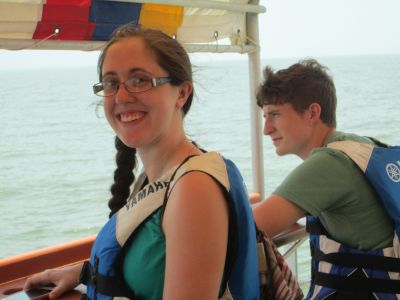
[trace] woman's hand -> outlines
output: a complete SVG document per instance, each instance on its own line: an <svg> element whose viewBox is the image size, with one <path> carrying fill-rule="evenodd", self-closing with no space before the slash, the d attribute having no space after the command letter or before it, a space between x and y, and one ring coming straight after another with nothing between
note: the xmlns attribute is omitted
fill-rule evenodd
<svg viewBox="0 0 400 300"><path fill-rule="evenodd" d="M24 290L28 290L37 287L49 285L55 285L54 289L53 289L49 295L49 299L55 299L59 297L66 292L72 290L79 284L79 280L80 274L83 264L79 264L58 269L50 269L34 275L26 280L24 287Z"/></svg>

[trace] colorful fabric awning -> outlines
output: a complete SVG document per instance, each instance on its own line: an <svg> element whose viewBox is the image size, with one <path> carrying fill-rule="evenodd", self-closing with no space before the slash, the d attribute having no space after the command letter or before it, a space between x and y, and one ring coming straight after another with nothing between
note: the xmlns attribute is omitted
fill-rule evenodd
<svg viewBox="0 0 400 300"><path fill-rule="evenodd" d="M113 31L122 24L131 23L136 26L140 26L159 29L176 38L183 43L206 43L229 38L232 44L241 45L245 42L246 25L244 12L233 12L221 9L211 9L187 7L172 5L111 1L99 0L0 0L0 39L71 40L81 41L85 40L104 41L108 40ZM218 0L222 2L247 3L247 0Z"/></svg>

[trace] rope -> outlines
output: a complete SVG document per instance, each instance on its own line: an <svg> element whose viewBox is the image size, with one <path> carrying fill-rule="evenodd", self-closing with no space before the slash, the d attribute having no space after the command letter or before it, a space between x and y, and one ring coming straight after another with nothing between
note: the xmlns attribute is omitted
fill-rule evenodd
<svg viewBox="0 0 400 300"><path fill-rule="evenodd" d="M53 37L57 37L60 34L61 30L61 29L56 27L53 33L45 38L37 41L25 47L14 49L12 49L16 51L23 50L32 49L34 48L41 43Z"/></svg>

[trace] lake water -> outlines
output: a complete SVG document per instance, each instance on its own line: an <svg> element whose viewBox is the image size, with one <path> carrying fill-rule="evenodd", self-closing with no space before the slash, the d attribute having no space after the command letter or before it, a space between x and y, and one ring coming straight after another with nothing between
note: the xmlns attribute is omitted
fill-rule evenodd
<svg viewBox="0 0 400 300"><path fill-rule="evenodd" d="M114 165L113 134L101 112L96 116L94 103L99 99L91 93L91 85L97 81L96 66L79 68L11 70L0 71L0 213L0 259L6 257L95 234L108 217L107 203ZM247 61L243 59L222 61L210 56L210 61L195 62L195 82L196 98L193 106L185 121L187 134L205 149L219 151L236 162L242 172L249 190L252 192L249 111L249 90ZM373 136L392 144L399 144L400 90L400 55L324 57L317 59L330 68L337 86L338 104L338 130ZM265 164L265 188L268 195L301 160L293 156L277 157L269 138L264 138ZM263 61L262 65L269 64L276 68L286 67L298 60L294 58ZM302 250L305 254L299 259L300 265L307 266L308 251Z"/></svg>

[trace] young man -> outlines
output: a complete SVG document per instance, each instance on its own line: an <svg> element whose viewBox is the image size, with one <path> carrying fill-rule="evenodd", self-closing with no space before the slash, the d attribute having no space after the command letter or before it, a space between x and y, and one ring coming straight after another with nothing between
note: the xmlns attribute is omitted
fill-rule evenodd
<svg viewBox="0 0 400 300"><path fill-rule="evenodd" d="M338 299L347 296L352 299L370 299L373 293L379 299L388 299L400 291L389 289L389 293L374 293L383 289L379 286L375 287L371 281L364 281L365 277L389 278L387 271L377 277L368 269L352 263L359 258L350 256L344 259L346 267L336 265L332 266L322 253L341 252L359 252L377 255L393 256L393 247L383 253L381 249L391 247L393 242L393 225L381 203L379 198L355 163L342 152L326 147L330 142L350 140L369 144L373 143L370 139L351 134L336 131L336 96L335 87L326 67L311 59L302 61L282 70L275 72L268 66L264 72L265 79L257 94L257 103L263 110L265 119L264 134L270 136L278 155L294 154L303 159L303 163L293 170L276 190L268 198L252 207L257 225L269 235L273 236L289 228L301 218L307 216L307 223L311 229L319 223L319 230L326 230L324 235L311 230L312 257L312 279L308 299ZM393 281L388 280L387 284L392 285ZM376 258L368 258L367 263Z"/></svg>

